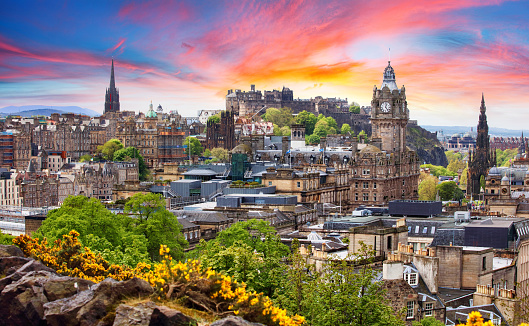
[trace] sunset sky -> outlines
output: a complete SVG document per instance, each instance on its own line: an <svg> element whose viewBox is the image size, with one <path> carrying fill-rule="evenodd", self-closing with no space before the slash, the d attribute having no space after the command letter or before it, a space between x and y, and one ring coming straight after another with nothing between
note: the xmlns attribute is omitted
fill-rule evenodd
<svg viewBox="0 0 529 326"><path fill-rule="evenodd" d="M225 108L224 97L229 89L249 90L252 83L261 91L291 87L295 98L339 97L370 106L373 85L380 86L389 51L399 86L405 85L411 118L428 125L477 125L482 91L485 95L489 126L529 130L529 1L474 0L312 1L145 1L129 2L107 1L2 1L0 13L0 106L41 104L50 106L75 105L103 112L105 89L109 83L111 57L115 60L116 84L120 91L121 110L146 111L151 100L169 110L178 110L183 116L195 116L197 110Z"/></svg>

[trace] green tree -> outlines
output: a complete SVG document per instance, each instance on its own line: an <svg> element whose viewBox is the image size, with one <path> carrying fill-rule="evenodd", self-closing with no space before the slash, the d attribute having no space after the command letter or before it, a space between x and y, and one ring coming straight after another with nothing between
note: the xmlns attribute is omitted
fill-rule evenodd
<svg viewBox="0 0 529 326"><path fill-rule="evenodd" d="M288 255L289 249L281 241L274 228L265 221L252 219L248 221L235 223L229 228L220 232L216 238L208 242L202 241L192 254L199 257L203 265L211 268L219 272L224 272L234 277L237 281L244 282L252 289L270 296L274 293L279 284L281 269L281 258Z"/></svg>
<svg viewBox="0 0 529 326"><path fill-rule="evenodd" d="M171 256L176 259L181 259L183 256L183 251L188 245L181 232L182 228L175 215L168 211L165 207L165 201L160 195L151 193L147 194L140 193L133 196L125 205L124 211L125 215L124 222L125 227L135 234L144 236L146 240L146 245L149 255L152 260L160 260L159 249L162 244L167 246L170 250Z"/></svg>
<svg viewBox="0 0 529 326"><path fill-rule="evenodd" d="M318 134L313 134L311 135L306 135L306 143L311 144L319 144L320 142L320 136L316 135Z"/></svg>
<svg viewBox="0 0 529 326"><path fill-rule="evenodd" d="M441 200L445 201L454 200L458 200L463 199L464 195L462 191L458 186L455 181L446 181L437 185L436 189L440 192L439 193Z"/></svg>
<svg viewBox="0 0 529 326"><path fill-rule="evenodd" d="M359 114L360 112L360 106L356 105L355 106L354 104L349 107L349 112L356 114Z"/></svg>
<svg viewBox="0 0 529 326"><path fill-rule="evenodd" d="M450 162L447 167L447 171L448 170L457 174L458 171L466 168L466 164L461 160L456 158L453 158Z"/></svg>
<svg viewBox="0 0 529 326"><path fill-rule="evenodd" d="M333 117L325 117L325 122L326 120L328 125L329 127L330 128L334 128L336 131L338 128L337 123Z"/></svg>
<svg viewBox="0 0 529 326"><path fill-rule="evenodd" d="M436 187L438 183L438 179L435 177L431 175L426 175L425 173L425 175L420 183L418 188L419 200L435 200L437 188Z"/></svg>
<svg viewBox="0 0 529 326"><path fill-rule="evenodd" d="M200 155L202 154L204 150L199 140L195 137L188 136L185 140L183 145L186 146L185 153L187 155L189 155L189 147L191 147L191 155Z"/></svg>
<svg viewBox="0 0 529 326"><path fill-rule="evenodd" d="M135 147L126 147L128 148L123 148L114 152L113 159L115 161L129 161L132 159L138 159L139 177L140 180L146 180L149 173L148 169L144 161L143 157Z"/></svg>
<svg viewBox="0 0 529 326"><path fill-rule="evenodd" d="M305 135L309 135L313 134L315 126L318 120L316 116L312 113L308 112L304 110L297 115L295 121L297 124L301 124L305 125Z"/></svg>
<svg viewBox="0 0 529 326"><path fill-rule="evenodd" d="M227 149L221 148L213 148L211 151L213 157L217 158L219 161L224 162L228 162L229 158L229 153Z"/></svg>
<svg viewBox="0 0 529 326"><path fill-rule="evenodd" d="M328 122L324 119L320 119L316 124L313 135L317 135L321 138L322 137L326 137L328 133L329 135L330 128Z"/></svg>
<svg viewBox="0 0 529 326"><path fill-rule="evenodd" d="M265 114L261 117L266 121L274 123L272 124L277 124L280 128L285 126L289 126L290 127L293 121L293 117L291 109L286 107L281 109L273 108L268 108Z"/></svg>
<svg viewBox="0 0 529 326"><path fill-rule="evenodd" d="M283 126L281 129L281 135L284 136L290 136L291 134L291 128L288 126Z"/></svg>
<svg viewBox="0 0 529 326"><path fill-rule="evenodd" d="M53 243L56 239L62 239L62 235L67 235L72 229L80 233L79 239L83 245L94 251L101 253L103 257L112 263L133 266L142 261L148 262L149 258L147 250L145 237L141 236L135 235L123 227L122 223L122 216L114 214L108 210L96 198L89 198L82 196L68 196L60 208L49 212L41 227L37 231L34 235L40 238L47 238L49 243Z"/></svg>
<svg viewBox="0 0 529 326"><path fill-rule="evenodd" d="M220 113L209 117L207 121L209 124L209 122L216 123L220 123L221 119L220 117Z"/></svg>
<svg viewBox="0 0 529 326"><path fill-rule="evenodd" d="M366 143L368 143L368 138L367 133L363 130L361 130L357 137L358 137L358 142L362 142L362 140Z"/></svg>
<svg viewBox="0 0 529 326"><path fill-rule="evenodd" d="M468 168L466 168L462 171L461 178L459 181L461 186L466 186L468 181Z"/></svg>
<svg viewBox="0 0 529 326"><path fill-rule="evenodd" d="M203 154L204 157L211 157L212 155L211 151L209 149L205 149L204 153Z"/></svg>
<svg viewBox="0 0 529 326"><path fill-rule="evenodd" d="M496 165L499 166L504 166L508 167L514 159L517 154L517 149L507 149L503 151L497 148L496 152L496 156L497 160Z"/></svg>
<svg viewBox="0 0 529 326"><path fill-rule="evenodd" d="M419 322L420 321L414 321L412 324L412 326L442 326L446 325L442 322L435 319L435 318L431 316L423 319Z"/></svg>
<svg viewBox="0 0 529 326"><path fill-rule="evenodd" d="M426 169L429 169L431 174L437 177L442 176L457 176L457 173L450 171L446 168L442 166L438 166L430 164L424 164L419 167Z"/></svg>
<svg viewBox="0 0 529 326"><path fill-rule="evenodd" d="M463 156L461 153L457 153L453 151L445 151L445 154L449 163L455 160L459 160L461 161L463 160Z"/></svg>
<svg viewBox="0 0 529 326"><path fill-rule="evenodd" d="M115 152L124 148L123 144L117 139L112 139L108 141L103 145L99 146L98 145L97 152L98 153L102 154L104 159L110 161L114 160L114 154Z"/></svg>
<svg viewBox="0 0 529 326"><path fill-rule="evenodd" d="M90 161L92 160L92 156L88 154L84 154L86 155L82 155L79 159L79 162L83 162Z"/></svg>
<svg viewBox="0 0 529 326"><path fill-rule="evenodd" d="M282 136L282 132L280 127L277 124L273 124L273 134L276 136Z"/></svg>
<svg viewBox="0 0 529 326"><path fill-rule="evenodd" d="M341 132L340 133L344 135L349 134L351 132L351 128L349 124L345 123L344 123L341 128Z"/></svg>

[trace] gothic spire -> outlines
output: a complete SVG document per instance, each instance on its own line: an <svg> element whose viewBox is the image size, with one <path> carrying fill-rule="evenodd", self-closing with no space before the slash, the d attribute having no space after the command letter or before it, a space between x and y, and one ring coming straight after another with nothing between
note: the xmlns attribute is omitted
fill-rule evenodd
<svg viewBox="0 0 529 326"><path fill-rule="evenodd" d="M482 99L481 103L480 112L486 112L486 109L484 97L484 93L482 93Z"/></svg>
<svg viewBox="0 0 529 326"><path fill-rule="evenodd" d="M112 60L111 73L110 84L110 88L111 90L115 88L115 82L114 71L114 67L113 58Z"/></svg>

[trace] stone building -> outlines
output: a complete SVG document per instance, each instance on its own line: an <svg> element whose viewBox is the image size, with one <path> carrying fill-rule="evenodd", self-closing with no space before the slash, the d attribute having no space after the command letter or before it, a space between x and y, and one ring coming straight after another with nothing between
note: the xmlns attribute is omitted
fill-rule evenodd
<svg viewBox="0 0 529 326"><path fill-rule="evenodd" d="M223 148L228 150L232 150L236 146L235 131L235 115L234 111L228 110L230 111L221 111L221 119L220 123L215 123L211 121L207 121L206 149L218 148Z"/></svg>
<svg viewBox="0 0 529 326"><path fill-rule="evenodd" d="M59 183L56 177L46 176L46 175L30 173L27 172L18 176L17 177L20 187L20 195L22 198L22 205L26 207L41 207L58 206L58 193Z"/></svg>
<svg viewBox="0 0 529 326"><path fill-rule="evenodd" d="M479 120L477 130L476 148L475 151L469 151L468 175L467 194L477 196L481 191L480 180L482 176L485 177L489 168L493 167L496 163L496 159L495 152L490 150L490 142L488 132L488 127L486 113L486 108L483 94L482 96Z"/></svg>
<svg viewBox="0 0 529 326"><path fill-rule="evenodd" d="M110 84L106 91L105 98L104 114L108 113L109 112L120 112L119 91L115 86L114 65L113 58L112 60L111 71Z"/></svg>

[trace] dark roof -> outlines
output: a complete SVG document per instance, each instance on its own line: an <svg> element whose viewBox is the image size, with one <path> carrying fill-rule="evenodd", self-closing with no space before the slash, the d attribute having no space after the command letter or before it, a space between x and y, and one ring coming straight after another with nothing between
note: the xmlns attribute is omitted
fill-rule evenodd
<svg viewBox="0 0 529 326"><path fill-rule="evenodd" d="M483 312L491 312L500 317L501 317L501 325L509 325L507 321L495 304L486 304L488 305L475 306L469 307L463 306L456 308L447 307L446 312L446 321L447 325L451 325L461 323L465 324L468 316L471 312L476 311L480 312L485 322L489 320L490 314Z"/></svg>
<svg viewBox="0 0 529 326"><path fill-rule="evenodd" d="M173 211L173 214L181 218L186 218L189 222L196 223L223 223L233 219L227 217L223 214L218 212L208 211L194 211L180 210L178 211Z"/></svg>
<svg viewBox="0 0 529 326"><path fill-rule="evenodd" d="M182 226L184 230L199 227L199 226L191 222L186 218L181 218L177 220Z"/></svg>
<svg viewBox="0 0 529 326"><path fill-rule="evenodd" d="M456 289L450 288L440 287L439 286L437 295L444 303L451 301L470 295L474 293L476 291L472 290L466 290Z"/></svg>
<svg viewBox="0 0 529 326"><path fill-rule="evenodd" d="M431 247L445 245L450 245L451 243L455 246L465 246L465 232L463 228L454 228L448 229L443 228L436 230L434 238L430 245Z"/></svg>

